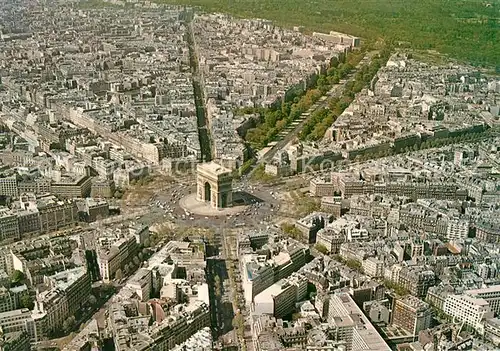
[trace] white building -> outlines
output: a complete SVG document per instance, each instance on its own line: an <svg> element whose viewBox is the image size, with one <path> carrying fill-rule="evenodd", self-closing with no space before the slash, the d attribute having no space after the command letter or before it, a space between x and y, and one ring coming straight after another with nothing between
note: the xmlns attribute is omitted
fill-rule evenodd
<svg viewBox="0 0 500 351"><path fill-rule="evenodd" d="M270 314L277 318L281 318L293 313L296 303L301 301L307 296L307 279L299 275L293 274L291 277L283 279L272 285L254 297L254 311L258 314Z"/></svg>
<svg viewBox="0 0 500 351"><path fill-rule="evenodd" d="M365 273L366 274L371 277L375 278L376 277L382 277L384 274L384 265L383 261L373 257L368 258L362 262L362 266Z"/></svg>
<svg viewBox="0 0 500 351"><path fill-rule="evenodd" d="M452 317L456 320L464 322L467 325L473 328L481 334L483 333L484 329L483 323L485 319L493 318L494 314L487 301L481 298L475 298L468 295L449 295L445 300L443 309L446 314Z"/></svg>
<svg viewBox="0 0 500 351"><path fill-rule="evenodd" d="M213 340L210 328L205 327L194 334L188 339L183 343L174 347L173 351L187 351L185 350L194 351L208 351L213 349L212 344Z"/></svg>
<svg viewBox="0 0 500 351"><path fill-rule="evenodd" d="M340 338L346 341L348 350L366 350L389 351L390 348L368 319L354 301L348 293L336 293L330 296L329 305L328 321L330 325L334 325L336 330L341 333ZM349 334L352 329L352 339L350 334Z"/></svg>
<svg viewBox="0 0 500 351"><path fill-rule="evenodd" d="M348 241L352 241L365 240L369 238L369 234L366 228L347 228L346 232Z"/></svg>
<svg viewBox="0 0 500 351"><path fill-rule="evenodd" d="M487 301L492 311L498 315L500 314L500 285L497 285L486 288L480 289L469 290L465 292L467 295Z"/></svg>
<svg viewBox="0 0 500 351"><path fill-rule="evenodd" d="M0 313L0 326L4 333L10 333L22 331L26 332L30 337L32 341L37 341L35 325L33 320L31 316L31 312L26 308Z"/></svg>
<svg viewBox="0 0 500 351"><path fill-rule="evenodd" d="M126 286L135 292L139 299L143 301L147 301L150 297L152 289L152 275L151 270L144 268L140 268L127 282Z"/></svg>
<svg viewBox="0 0 500 351"><path fill-rule="evenodd" d="M467 238L468 237L469 229L469 224L470 224L468 220L457 218L450 218L448 222L447 229L447 238L450 240L462 240Z"/></svg>

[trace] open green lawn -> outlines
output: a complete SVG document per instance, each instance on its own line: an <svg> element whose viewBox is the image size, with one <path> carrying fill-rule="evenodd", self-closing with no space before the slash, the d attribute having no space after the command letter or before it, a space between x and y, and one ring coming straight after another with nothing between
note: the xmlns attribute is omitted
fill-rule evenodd
<svg viewBox="0 0 500 351"><path fill-rule="evenodd" d="M167 3L199 6L209 11L225 12L240 17L256 17L270 19L280 25L289 26L301 25L312 31L341 31L368 39L382 38L399 42L411 43L414 48L435 50L460 60L466 61L476 65L494 66L500 69L500 0L318 0L159 0Z"/></svg>

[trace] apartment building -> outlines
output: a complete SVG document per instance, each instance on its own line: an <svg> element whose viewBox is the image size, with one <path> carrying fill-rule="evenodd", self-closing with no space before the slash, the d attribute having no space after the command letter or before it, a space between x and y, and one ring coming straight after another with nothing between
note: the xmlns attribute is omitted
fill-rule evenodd
<svg viewBox="0 0 500 351"><path fill-rule="evenodd" d="M483 299L488 302L491 309L496 315L500 315L500 285L495 285L487 288L468 290L464 293L475 298Z"/></svg>
<svg viewBox="0 0 500 351"><path fill-rule="evenodd" d="M336 191L340 192L343 198L349 198L355 195L374 194L384 194L400 196L406 196L414 199L427 198L431 198L447 200L465 200L467 197L467 191L458 188L457 184L449 183L417 183L409 181L387 182L382 182L378 179L371 179L365 180L360 177L360 174L344 173L332 173L332 181L331 186Z"/></svg>
<svg viewBox="0 0 500 351"><path fill-rule="evenodd" d="M92 166L101 178L106 179L112 179L114 171L118 169L119 165L119 163L113 160L106 159L100 156L99 156L92 159Z"/></svg>
<svg viewBox="0 0 500 351"><path fill-rule="evenodd" d="M150 298L152 289L152 270L144 268L140 268L127 282L126 287L134 291L135 293L141 301L146 301Z"/></svg>
<svg viewBox="0 0 500 351"><path fill-rule="evenodd" d="M148 166L139 164L134 162L129 162L124 165L126 167L122 168L116 170L113 174L113 180L116 185L120 187L124 187L129 186L131 182L145 177L150 174L150 170Z"/></svg>
<svg viewBox="0 0 500 351"><path fill-rule="evenodd" d="M28 289L26 285L20 285L22 286L13 287L8 289L2 286L0 288L0 313L9 311L14 310L20 308L20 299L22 295L28 294Z"/></svg>
<svg viewBox="0 0 500 351"><path fill-rule="evenodd" d="M487 319L484 324L484 335L485 339L490 341L494 345L497 347L500 347L500 319L498 318L490 318L492 319Z"/></svg>
<svg viewBox="0 0 500 351"><path fill-rule="evenodd" d="M0 326L4 333L25 332L27 333L32 341L37 341L38 337L36 333L35 325L31 315L30 309L23 308L6 312L0 313Z"/></svg>
<svg viewBox="0 0 500 351"><path fill-rule="evenodd" d="M375 278L382 277L384 272L384 262L374 257L370 257L365 260L363 260L362 265L364 272L364 273L373 278Z"/></svg>
<svg viewBox="0 0 500 351"><path fill-rule="evenodd" d="M415 259L424 255L424 244L422 241L418 240L414 240L410 243L409 248L409 254L411 258Z"/></svg>
<svg viewBox="0 0 500 351"><path fill-rule="evenodd" d="M116 189L114 181L111 179L98 178L94 177L91 181L91 192L90 196L94 198L109 198L113 197Z"/></svg>
<svg viewBox="0 0 500 351"><path fill-rule="evenodd" d="M169 241L164 248L165 252L167 252L171 259L179 266L188 268L191 267L206 267L205 254L205 246L204 242L200 241L185 242L183 241ZM130 228L129 232L134 236L138 234L137 229L139 230L139 241L140 239L140 233L144 231L144 228L136 228L136 230Z"/></svg>
<svg viewBox="0 0 500 351"><path fill-rule="evenodd" d="M161 325L151 331L151 334L154 340L154 344L159 346L159 348L172 349L177 345L182 343L189 339L193 334L206 327L210 327L210 318L208 306L202 302L196 302L191 305L185 306L179 305L174 307L174 310L171 317L168 322Z"/></svg>
<svg viewBox="0 0 500 351"><path fill-rule="evenodd" d="M10 293L9 289L5 288L4 286L0 287L0 313L1 313L13 310L17 308L18 307L15 300L13 295Z"/></svg>
<svg viewBox="0 0 500 351"><path fill-rule="evenodd" d="M102 199L91 198L87 198L76 202L78 202L77 206L80 212L84 214L86 221L91 222L108 217L109 215L109 206L108 202Z"/></svg>
<svg viewBox="0 0 500 351"><path fill-rule="evenodd" d="M18 220L19 228L20 235L27 234L36 233L40 232L41 228L40 222L39 213L38 209L33 208L26 209L20 210L16 212Z"/></svg>
<svg viewBox="0 0 500 351"><path fill-rule="evenodd" d="M68 302L61 293L54 289L51 289L38 294L32 314L32 317L35 323L36 333L38 337L44 337L54 332L62 329L65 319L69 317L68 306Z"/></svg>
<svg viewBox="0 0 500 351"><path fill-rule="evenodd" d="M309 191L312 196L323 197L331 197L335 195L335 190L333 184L329 181L319 178L315 178L310 181Z"/></svg>
<svg viewBox="0 0 500 351"><path fill-rule="evenodd" d="M77 204L71 200L59 200L53 195L38 197L32 194L22 194L17 205L19 207L15 213L17 216L20 235L27 233L40 232L44 233L58 230L65 227L73 225L79 221Z"/></svg>
<svg viewBox="0 0 500 351"><path fill-rule="evenodd" d="M465 323L469 327L473 328L481 334L483 334L484 328L484 322L486 319L494 317L494 313L486 300L479 298L472 297L468 295L449 295L445 300L443 312L455 319Z"/></svg>
<svg viewBox="0 0 500 351"><path fill-rule="evenodd" d="M340 218L342 214L343 208L342 201L341 197L331 196L325 196L321 198L321 210L330 214L335 218Z"/></svg>
<svg viewBox="0 0 500 351"><path fill-rule="evenodd" d="M85 175L79 176L64 176L57 180L52 182L51 187L51 193L61 198L71 199L78 198L84 198L90 196L91 186L91 178Z"/></svg>
<svg viewBox="0 0 500 351"><path fill-rule="evenodd" d="M500 226L492 222L483 221L479 221L481 222L476 223L476 239L484 242L497 244L500 243Z"/></svg>
<svg viewBox="0 0 500 351"><path fill-rule="evenodd" d="M39 177L32 179L23 179L18 182L18 188L19 194L28 193L32 193L38 195L48 194L52 192L51 186L52 182L51 179L43 177Z"/></svg>
<svg viewBox="0 0 500 351"><path fill-rule="evenodd" d="M109 248L105 247L101 247L97 252L97 259L99 264L100 274L102 279L107 282L113 279L117 270L122 268L127 261L135 254L138 248L134 235L129 237L119 239L111 244Z"/></svg>
<svg viewBox="0 0 500 351"><path fill-rule="evenodd" d="M339 254L343 259L348 260L354 260L359 262L360 264L364 260L368 258L368 254L367 252L359 242L356 242L348 243L347 242L340 245Z"/></svg>
<svg viewBox="0 0 500 351"><path fill-rule="evenodd" d="M18 217L15 212L7 208L0 208L0 240L16 240L20 239L20 233L19 228Z"/></svg>
<svg viewBox="0 0 500 351"><path fill-rule="evenodd" d="M469 233L470 222L467 220L459 218L452 218L448 220L447 229L446 235L449 240L463 240L467 238Z"/></svg>
<svg viewBox="0 0 500 351"><path fill-rule="evenodd" d="M292 240L285 240L269 247L275 254L269 258L265 255L251 254L243 255L240 262L242 272L246 272L242 276L242 284L245 298L247 303L251 303L254 297L281 279L289 277L292 273L298 271L300 267L304 266L309 255L309 247Z"/></svg>
<svg viewBox="0 0 500 351"><path fill-rule="evenodd" d="M40 224L40 230L42 233L56 231L62 228L76 224L79 220L77 204L71 200L60 201L54 196L40 197L36 201L36 208L38 209Z"/></svg>
<svg viewBox="0 0 500 351"><path fill-rule="evenodd" d="M436 280L435 278L435 274L433 271L421 266L415 267L405 267L400 270L398 279L397 283L407 289L409 293L420 298L425 298L427 292L430 287L435 285Z"/></svg>
<svg viewBox="0 0 500 351"><path fill-rule="evenodd" d="M66 122L50 123L36 123L36 129L41 139L45 140L50 144L54 143L64 147L65 141L73 136L77 136L85 134L88 134L88 130L79 128Z"/></svg>
<svg viewBox="0 0 500 351"><path fill-rule="evenodd" d="M204 302L196 301L187 305L180 304L173 307L167 316L161 311L154 309L155 305L150 305L158 314L152 317L157 319L152 326L148 327L146 322L146 327L136 322L142 318L148 321L152 316L143 316L138 312L136 308L129 303L115 303L111 305L109 316L109 324L113 333L115 350L118 351L129 351L146 350L154 348L161 350L172 350L175 346L183 343L200 330L210 326L210 320L209 307ZM129 314L135 316L135 318L128 318Z"/></svg>
<svg viewBox="0 0 500 351"><path fill-rule="evenodd" d="M331 220L332 215L325 213L318 212L314 212L299 220L294 224L298 230L302 233L304 238L308 243L312 244L316 243L316 238L318 231L324 228Z"/></svg>
<svg viewBox="0 0 500 351"><path fill-rule="evenodd" d="M346 346L348 350L365 350L390 351L389 347L349 294L343 292L330 295L328 306L328 323L332 325L339 325L340 331L339 335L344 337L348 343ZM352 329L352 340L351 338L350 329ZM352 318L352 324L349 319Z"/></svg>
<svg viewBox="0 0 500 351"><path fill-rule="evenodd" d="M270 314L277 318L282 318L287 316L294 312L296 303L302 301L307 296L307 279L300 275L296 274L293 274L288 278L283 279L275 283L254 297L253 310L258 314Z"/></svg>
<svg viewBox="0 0 500 351"><path fill-rule="evenodd" d="M30 337L27 333L23 331L8 333L0 335L0 342L3 351L31 351Z"/></svg>
<svg viewBox="0 0 500 351"><path fill-rule="evenodd" d="M14 197L12 198L17 198L19 193L18 192L17 181L18 183L18 176L15 174L10 176L0 177L0 195Z"/></svg>
<svg viewBox="0 0 500 351"><path fill-rule="evenodd" d="M56 289L63 292L68 302L68 311L69 315L73 315L76 311L80 310L87 301L91 293L91 281L85 267L78 267L71 269L62 271L50 276L46 276L44 280L45 284L51 289Z"/></svg>
<svg viewBox="0 0 500 351"><path fill-rule="evenodd" d="M403 328L409 332L414 336L417 336L420 331L430 328L432 324L432 310L430 305L415 297L410 295L405 296L394 300L392 320L392 324Z"/></svg>
<svg viewBox="0 0 500 351"><path fill-rule="evenodd" d="M455 288L450 285L437 285L429 288L426 297L426 302L440 310L444 310L444 303L448 295L455 294Z"/></svg>
<svg viewBox="0 0 500 351"><path fill-rule="evenodd" d="M447 218L444 218L436 212L432 212L426 209L414 206L411 204L398 208L396 211L399 218L399 222L408 226L411 227L439 235L447 235L448 227L448 223Z"/></svg>
<svg viewBox="0 0 500 351"><path fill-rule="evenodd" d="M267 261L267 257L263 255L244 255L241 260L242 270L243 274L242 281L245 299L248 303L252 301L255 296L263 291L274 283L274 270L271 263Z"/></svg>
<svg viewBox="0 0 500 351"><path fill-rule="evenodd" d="M38 294L35 302L35 306L32 315L35 322L36 330L38 337L45 336L61 328L65 320L69 317L75 314L76 311L81 310L83 306L87 301L91 292L91 281L85 267L78 267L73 269L59 272L53 275L44 278L45 284L49 289Z"/></svg>
<svg viewBox="0 0 500 351"><path fill-rule="evenodd" d="M319 230L317 234L316 241L318 244L323 245L327 249L329 253L334 254L339 254L341 245L346 241L346 236L341 232L332 228L325 228L320 230Z"/></svg>

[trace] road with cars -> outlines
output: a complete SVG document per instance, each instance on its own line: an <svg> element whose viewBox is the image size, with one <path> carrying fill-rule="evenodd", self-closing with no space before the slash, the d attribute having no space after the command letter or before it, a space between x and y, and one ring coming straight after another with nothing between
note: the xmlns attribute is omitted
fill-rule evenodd
<svg viewBox="0 0 500 351"><path fill-rule="evenodd" d="M241 212L233 215L205 216L194 214L181 208L178 202L184 197L196 191L196 185L180 184L174 184L153 194L149 200L149 204L146 209L142 209L140 213L134 210L130 212L138 216L130 215L130 219L136 218L136 221L150 226L156 223L162 222L170 222L175 225L208 228L233 228L260 225L264 226L267 221L272 220L273 216L279 211L280 207L279 202L272 188L268 189L239 183L235 183L234 190L236 194L235 197L241 198L246 206Z"/></svg>

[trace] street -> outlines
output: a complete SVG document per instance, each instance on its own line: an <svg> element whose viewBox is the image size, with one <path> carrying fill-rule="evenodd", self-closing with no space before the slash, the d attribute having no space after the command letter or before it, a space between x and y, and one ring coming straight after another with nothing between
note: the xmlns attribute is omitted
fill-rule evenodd
<svg viewBox="0 0 500 351"><path fill-rule="evenodd" d="M304 126L309 120L313 113L328 106L329 99L340 96L349 81L353 79L358 69L372 59L377 52L373 51L365 55L365 56L358 64L347 76L341 83L333 85L331 89L317 102L315 103L305 112L301 116L297 121L301 123L296 124L294 128L289 131L282 139L277 141L253 166L251 171L249 172L250 176L261 164L269 163L277 153L281 150L297 136L302 130Z"/></svg>

